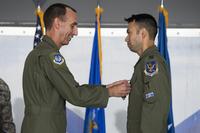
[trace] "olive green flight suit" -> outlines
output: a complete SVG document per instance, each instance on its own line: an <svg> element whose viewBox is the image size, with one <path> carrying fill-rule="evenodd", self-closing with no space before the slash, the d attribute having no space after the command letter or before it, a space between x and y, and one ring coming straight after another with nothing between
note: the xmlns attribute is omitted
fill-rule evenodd
<svg viewBox="0 0 200 133"><path fill-rule="evenodd" d="M66 123L65 102L66 100L72 104L77 106L88 107L106 107L107 105L109 96L108 91L105 86L80 85L76 82L72 74L69 70L62 55L61 55L57 46L48 36L44 36L41 43L33 50L31 51L26 60L25 63L23 75L23 90L25 106L25 116L23 120L21 132L24 133L66 133Z"/></svg>
<svg viewBox="0 0 200 133"><path fill-rule="evenodd" d="M170 104L171 90L171 83L168 69L166 64L164 60L159 53L155 45L154 46L144 51L144 52L140 57L134 68L134 72L131 81L131 92L129 95L128 111L127 122L127 132L130 133L167 133L167 121Z"/></svg>

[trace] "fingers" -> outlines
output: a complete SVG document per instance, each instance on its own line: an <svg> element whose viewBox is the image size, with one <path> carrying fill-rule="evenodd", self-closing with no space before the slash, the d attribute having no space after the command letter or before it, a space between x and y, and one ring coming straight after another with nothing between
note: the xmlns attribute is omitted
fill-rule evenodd
<svg viewBox="0 0 200 133"><path fill-rule="evenodd" d="M120 87L121 90L120 90L122 97L128 95L130 93L131 89L130 84L128 83L125 84Z"/></svg>
<svg viewBox="0 0 200 133"><path fill-rule="evenodd" d="M117 85L124 84L128 84L129 82L129 80L121 80L117 81L107 85L107 88L110 87Z"/></svg>
<svg viewBox="0 0 200 133"><path fill-rule="evenodd" d="M109 92L109 96L118 97L123 97L129 94L131 90L131 88L128 80L122 80L112 83L112 85L108 85L107 87Z"/></svg>

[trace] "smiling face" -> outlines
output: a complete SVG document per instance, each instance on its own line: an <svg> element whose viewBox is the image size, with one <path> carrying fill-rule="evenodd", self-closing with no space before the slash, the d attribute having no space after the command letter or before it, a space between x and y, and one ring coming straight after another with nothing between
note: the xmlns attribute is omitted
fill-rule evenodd
<svg viewBox="0 0 200 133"><path fill-rule="evenodd" d="M63 16L63 20L60 20L59 33L60 43L63 45L68 45L70 41L73 37L73 36L77 36L78 35L77 20L77 14L75 12L68 8L66 8L67 11L64 17Z"/></svg>
<svg viewBox="0 0 200 133"><path fill-rule="evenodd" d="M125 40L127 43L128 48L132 51L136 53L140 53L139 52L142 48L142 37L139 29L136 23L133 21L134 22L130 22L128 25L127 34L127 38L126 36Z"/></svg>

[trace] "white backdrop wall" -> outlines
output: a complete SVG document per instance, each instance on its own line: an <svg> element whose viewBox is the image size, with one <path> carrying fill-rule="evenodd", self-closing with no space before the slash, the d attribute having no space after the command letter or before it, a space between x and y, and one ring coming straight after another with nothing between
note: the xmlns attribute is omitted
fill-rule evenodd
<svg viewBox="0 0 200 133"><path fill-rule="evenodd" d="M200 30L196 30L192 29L187 31L192 31L191 33L180 30L168 30L170 33L168 40L168 44L171 62L172 79L173 107L175 125L179 124L200 109L200 88L199 90L200 82L200 61L199 63L200 55ZM33 42L34 28L26 29L21 28L19 29L11 28L8 32L4 27L0 29L0 77L4 79L10 87L12 99L11 97L14 119L17 129L17 133L19 133L23 116L24 108L22 89L22 77L24 62L27 55L33 48ZM137 55L129 51L124 41L126 34L126 29L103 29L102 32L103 65L103 72L102 83L105 84L122 79L130 79L134 70L134 65L138 59ZM90 64L91 55L93 40L93 35L94 29L87 29L85 30L80 30L80 36L73 38L70 44L62 48L61 51L65 58L68 66L77 81L81 84L88 83ZM128 101L120 98L110 98L108 106L105 110L106 114L106 127L107 133L126 133L126 113ZM67 107L74 111L78 115L84 119L85 108L77 107L67 103Z"/></svg>

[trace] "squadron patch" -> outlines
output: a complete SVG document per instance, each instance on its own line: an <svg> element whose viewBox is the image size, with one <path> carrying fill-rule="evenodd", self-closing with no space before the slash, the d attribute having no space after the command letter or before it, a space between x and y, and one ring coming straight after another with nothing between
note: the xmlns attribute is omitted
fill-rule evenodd
<svg viewBox="0 0 200 133"><path fill-rule="evenodd" d="M155 61L150 61L145 64L145 70L144 71L145 75L153 77L151 76L153 76L158 73L158 63L154 60Z"/></svg>
<svg viewBox="0 0 200 133"><path fill-rule="evenodd" d="M64 58L60 55L62 54L57 53L54 55L54 59L53 62L59 65L60 65L64 62Z"/></svg>

